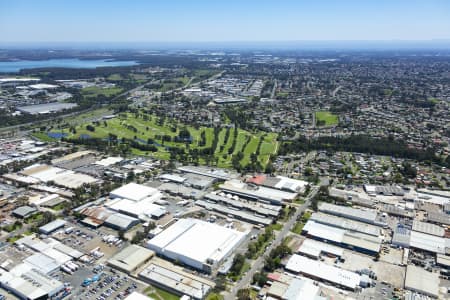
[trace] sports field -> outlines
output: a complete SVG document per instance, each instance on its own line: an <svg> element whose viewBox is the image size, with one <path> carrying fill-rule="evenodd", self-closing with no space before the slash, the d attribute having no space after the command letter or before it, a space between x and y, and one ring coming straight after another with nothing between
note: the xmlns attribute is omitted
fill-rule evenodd
<svg viewBox="0 0 450 300"><path fill-rule="evenodd" d="M337 125L339 121L339 120L338 116L330 112L326 111L317 111L319 112L315 112L316 124L319 126L330 126Z"/></svg>

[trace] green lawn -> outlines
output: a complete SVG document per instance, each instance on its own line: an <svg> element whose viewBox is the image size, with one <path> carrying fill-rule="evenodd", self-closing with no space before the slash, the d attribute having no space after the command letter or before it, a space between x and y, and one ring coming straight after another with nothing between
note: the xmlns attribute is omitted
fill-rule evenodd
<svg viewBox="0 0 450 300"><path fill-rule="evenodd" d="M319 112L315 112L316 124L320 126L330 126L337 125L339 121L339 120L338 116L330 112L326 111L317 111Z"/></svg>
<svg viewBox="0 0 450 300"><path fill-rule="evenodd" d="M107 139L110 133L118 136L118 138L137 139L142 143L146 143L149 138L154 140L157 144L158 152L149 152L136 149L132 149L132 154L139 155L150 155L163 160L168 160L170 155L166 147L171 147L186 148L185 144L181 142L169 141L163 141L161 136L167 135L173 138L179 135L180 130L186 127L189 131L192 138L192 142L189 146L190 149L194 149L211 148L214 138L214 129L211 127L201 127L197 129L191 126L186 126L180 123L175 120L166 118L163 124L158 116L141 113L137 114L131 113L122 113L114 118L104 121L100 121L98 126L92 123L93 118L85 117L84 120L90 120L86 123L75 126L76 133L69 132L69 128L58 129L54 131L67 133L67 138L78 138L82 135L87 135L93 138ZM276 144L277 135L274 133L267 134L263 132L252 133L239 129L235 148L233 155L240 151L244 152L244 157L241 162L242 166L246 164L250 161L250 155L256 152L260 139L264 138L258 159L264 167L270 155L275 153L277 149ZM231 167L231 163L232 155L227 154L229 149L233 143L235 129L230 129L229 138L225 144L226 128L222 128L219 133L217 146L214 150L214 155L217 161L217 166L226 168ZM47 133L37 133L33 136L44 140L48 140ZM202 132L205 132L205 146L200 146ZM90 131L85 127L89 124L95 127L95 131ZM245 148L244 146L248 138L251 138ZM201 158L199 162L202 164L206 162ZM81 116L77 121L83 120Z"/></svg>
<svg viewBox="0 0 450 300"><path fill-rule="evenodd" d="M149 286L149 287L145 289L144 293L148 296L156 300L178 300L181 298L180 297L176 295L157 287L153 286Z"/></svg>
<svg viewBox="0 0 450 300"><path fill-rule="evenodd" d="M106 80L114 81L118 81L122 80L122 76L119 74L112 74L106 78L108 79Z"/></svg>
<svg viewBox="0 0 450 300"><path fill-rule="evenodd" d="M119 87L103 88L97 86L93 86L91 87L83 88L81 91L82 94L87 97L95 97L99 95L103 95L109 97L109 96L113 96L120 93L123 89Z"/></svg>

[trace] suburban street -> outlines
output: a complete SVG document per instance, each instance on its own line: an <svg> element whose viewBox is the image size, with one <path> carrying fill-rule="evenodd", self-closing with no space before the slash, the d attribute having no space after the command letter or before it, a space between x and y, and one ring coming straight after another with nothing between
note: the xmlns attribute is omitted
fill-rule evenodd
<svg viewBox="0 0 450 300"><path fill-rule="evenodd" d="M305 199L305 203L299 206L298 207L295 213L284 225L281 231L275 233L276 236L272 243L267 247L265 251L258 259L253 262L251 267L248 271L234 286L230 292L224 294L224 300L231 300L235 299L238 291L242 289L251 284L252 279L254 274L262 269L263 265L264 267L265 258L271 251L271 250L280 245L291 229L294 225L297 219L308 207L310 203L312 198L318 193L319 187L317 186L313 186L309 194Z"/></svg>

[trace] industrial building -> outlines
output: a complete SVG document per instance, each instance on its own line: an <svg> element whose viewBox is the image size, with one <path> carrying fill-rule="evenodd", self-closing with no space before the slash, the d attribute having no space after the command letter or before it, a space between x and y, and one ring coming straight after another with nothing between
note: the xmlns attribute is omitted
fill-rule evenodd
<svg viewBox="0 0 450 300"><path fill-rule="evenodd" d="M250 178L245 182L254 184L287 191L297 193L303 193L305 189L309 182L304 181L281 176L272 177L268 176L261 174L263 175L257 175Z"/></svg>
<svg viewBox="0 0 450 300"><path fill-rule="evenodd" d="M64 290L64 284L61 282L43 273L39 270L24 263L19 265L8 271L0 270L0 286L4 289L9 291L21 299L37 300L38 299L47 299L52 297Z"/></svg>
<svg viewBox="0 0 450 300"><path fill-rule="evenodd" d="M147 242L147 246L158 254L166 257L170 259L175 260L202 271L209 272L223 261L223 259L230 255L235 249L245 238L247 233L224 227L197 219L187 218L189 219L181 219Z"/></svg>
<svg viewBox="0 0 450 300"><path fill-rule="evenodd" d="M167 213L166 208L160 205L154 204L154 198L150 197L137 201L127 199L117 198L105 203L105 206L111 210L117 212L145 221L149 219L158 219Z"/></svg>
<svg viewBox="0 0 450 300"><path fill-rule="evenodd" d="M410 247L433 253L448 254L450 253L450 239L420 232L415 231L411 231L410 243Z"/></svg>
<svg viewBox="0 0 450 300"><path fill-rule="evenodd" d="M396 196L402 196L405 194L403 189L401 187L395 186L389 186L373 185L369 185L365 184L364 186L364 190L365 190L367 194L372 195Z"/></svg>
<svg viewBox="0 0 450 300"><path fill-rule="evenodd" d="M392 245L397 246L395 247L409 248L410 244L411 234L411 230L407 226L400 224L399 223L395 229L394 229L392 241L391 240Z"/></svg>
<svg viewBox="0 0 450 300"><path fill-rule="evenodd" d="M262 225L267 226L273 223L273 218L265 216L259 216L253 212L243 210L235 208L234 209L227 206L222 205L202 200L196 200L195 204L208 210L213 211L226 215L232 215L234 218L257 225L261 224Z"/></svg>
<svg viewBox="0 0 450 300"><path fill-rule="evenodd" d="M139 274L139 278L155 286L156 286L180 296L186 295L194 299L203 299L215 285L212 281L192 274L184 271L181 268L160 259L156 258Z"/></svg>
<svg viewBox="0 0 450 300"><path fill-rule="evenodd" d="M153 298L151 298L145 295L135 291L133 292L124 298L124 300L153 300Z"/></svg>
<svg viewBox="0 0 450 300"><path fill-rule="evenodd" d="M309 219L318 223L352 231L354 231L378 237L382 234L382 229L381 227L365 223L344 218L318 212L319 213L313 213Z"/></svg>
<svg viewBox="0 0 450 300"><path fill-rule="evenodd" d="M154 252L146 248L136 245L130 245L122 250L118 253L108 260L108 265L128 274L135 272L137 269L146 263L154 256Z"/></svg>
<svg viewBox="0 0 450 300"><path fill-rule="evenodd" d="M39 230L40 233L48 235L59 229L64 227L66 223L66 221L62 219L58 219L44 225L40 227Z"/></svg>
<svg viewBox="0 0 450 300"><path fill-rule="evenodd" d="M37 209L33 207L27 206L22 206L17 208L12 211L12 215L18 218L24 219L29 217L36 213L37 213Z"/></svg>
<svg viewBox="0 0 450 300"><path fill-rule="evenodd" d="M35 115L39 114L43 114L52 113L60 111L67 109L70 109L79 106L75 103L67 103L69 102L62 103L58 102L54 102L52 103L38 104L34 105L22 106L16 108L17 110L21 112Z"/></svg>
<svg viewBox="0 0 450 300"><path fill-rule="evenodd" d="M334 244L334 245L371 255L376 255L381 249L382 238L357 232L354 232L338 228L322 224L309 220L303 228L303 233L311 238L321 241Z"/></svg>
<svg viewBox="0 0 450 300"><path fill-rule="evenodd" d="M182 166L178 168L178 170L185 173L189 173L201 175L214 178L220 180L229 180L233 178L237 178L239 174L235 173L231 173L227 170L223 169L212 168L197 166Z"/></svg>
<svg viewBox="0 0 450 300"><path fill-rule="evenodd" d="M310 259L306 257L295 254L289 259L286 265L286 269L297 274L302 274L308 277L325 281L339 287L353 291L357 290L360 285L361 281L361 277L359 274L332 266L331 266L319 261Z"/></svg>
<svg viewBox="0 0 450 300"><path fill-rule="evenodd" d="M278 280L274 280L266 294L271 297L276 299L287 300L326 300L327 298L319 296L320 288L312 282L314 281L304 278L297 278L290 276L279 276L290 278L284 281ZM273 274L269 274L271 281L275 275Z"/></svg>
<svg viewBox="0 0 450 300"><path fill-rule="evenodd" d="M36 164L29 167L23 169L20 174L34 179L46 183L51 181L55 183L56 185L65 187L70 189L74 189L82 186L85 184L89 184L98 183L99 180L91 176L60 168L43 164Z"/></svg>
<svg viewBox="0 0 450 300"><path fill-rule="evenodd" d="M130 183L125 185L110 192L110 199L118 198L131 200L137 202L149 198L154 201L161 199L162 195L157 189L139 184L134 183Z"/></svg>
<svg viewBox="0 0 450 300"><path fill-rule="evenodd" d="M366 209L366 210L351 208L353 207L341 206L332 204L324 202L319 204L318 210L321 212L341 217L374 225L381 226L387 226L386 222L379 217L377 211L373 210Z"/></svg>
<svg viewBox="0 0 450 300"><path fill-rule="evenodd" d="M329 256L336 257L342 257L344 251L342 248L338 247L325 243L309 239L305 239L302 243L298 249L297 252L314 259L319 259L322 254Z"/></svg>
<svg viewBox="0 0 450 300"><path fill-rule="evenodd" d="M78 210L79 213L85 216L85 217L82 221L83 224L90 227L96 228L102 225L110 227L117 230L123 230L125 231L140 223L139 219L110 210L108 208L96 206L89 207L83 207Z"/></svg>
<svg viewBox="0 0 450 300"><path fill-rule="evenodd" d="M445 235L445 229L441 226L436 225L434 224L423 222L418 220L414 220L413 222L412 229L414 231L420 232L428 234L437 236L442 237Z"/></svg>
<svg viewBox="0 0 450 300"><path fill-rule="evenodd" d="M439 297L439 283L440 281L438 273L429 272L419 267L412 265L408 265L406 270L405 285L405 289L425 295L430 297L437 298Z"/></svg>
<svg viewBox="0 0 450 300"><path fill-rule="evenodd" d="M268 204L256 203L245 201L241 201L238 196L233 196L230 194L221 193L217 194L213 193L207 193L203 199L211 203L217 203L237 209L242 210L247 210L253 212L258 215L276 218L280 213L283 207L279 206L273 205Z"/></svg>
<svg viewBox="0 0 450 300"><path fill-rule="evenodd" d="M288 192L262 186L251 186L245 183L238 180L230 180L219 186L225 192L230 193L234 195L255 201L259 201L277 205L282 205L284 201L291 202L294 200L298 193Z"/></svg>

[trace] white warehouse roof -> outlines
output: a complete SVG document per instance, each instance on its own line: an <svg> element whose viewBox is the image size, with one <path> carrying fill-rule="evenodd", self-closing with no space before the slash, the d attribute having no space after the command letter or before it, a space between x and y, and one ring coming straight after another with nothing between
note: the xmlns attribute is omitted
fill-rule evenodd
<svg viewBox="0 0 450 300"><path fill-rule="evenodd" d="M415 231L411 231L410 246L411 247L431 252L435 253L446 254L446 251L450 251L450 239Z"/></svg>
<svg viewBox="0 0 450 300"><path fill-rule="evenodd" d="M190 219L180 219L161 233L148 242L148 247L158 253L174 260L178 260L192 267L203 270L205 264L212 265L216 264L229 255L241 242L248 233L241 232L204 221L188 218Z"/></svg>
<svg viewBox="0 0 450 300"><path fill-rule="evenodd" d="M110 198L120 198L127 199L135 201L139 201L149 197L153 198L154 197L161 194L157 189L139 184L134 183L130 183L121 187L110 192Z"/></svg>
<svg viewBox="0 0 450 300"><path fill-rule="evenodd" d="M360 285L361 276L356 273L345 270L332 266L326 264L319 261L314 260L295 254L289 259L285 269L292 271L296 273L302 273L313 277L322 279L353 290Z"/></svg>
<svg viewBox="0 0 450 300"><path fill-rule="evenodd" d="M435 297L439 297L439 274L435 273L429 272L419 267L412 265L408 265L407 267L405 281L405 288L428 296Z"/></svg>

